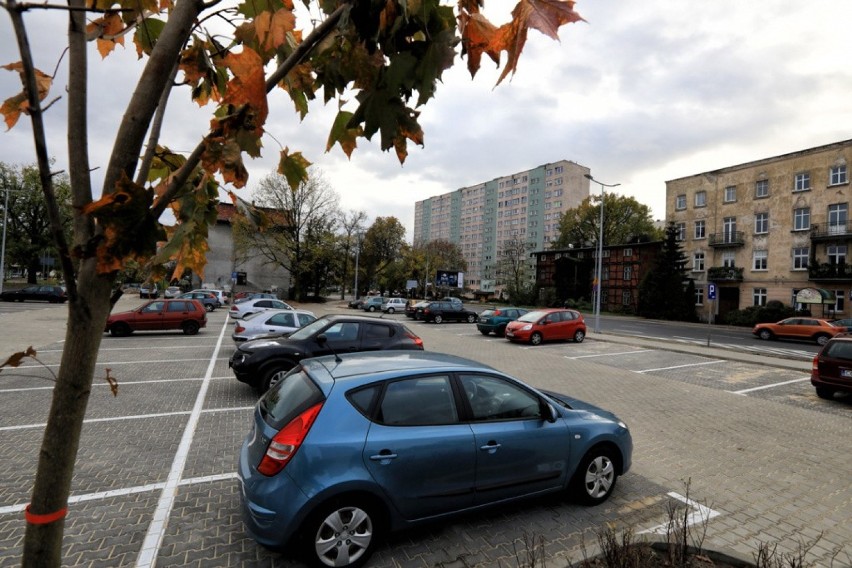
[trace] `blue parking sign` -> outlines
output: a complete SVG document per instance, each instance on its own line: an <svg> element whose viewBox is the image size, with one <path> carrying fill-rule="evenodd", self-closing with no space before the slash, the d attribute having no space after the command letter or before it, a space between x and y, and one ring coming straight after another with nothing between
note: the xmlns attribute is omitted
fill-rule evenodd
<svg viewBox="0 0 852 568"><path fill-rule="evenodd" d="M716 285L713 283L709 283L708 286L708 299L711 300L715 300L716 298Z"/></svg>

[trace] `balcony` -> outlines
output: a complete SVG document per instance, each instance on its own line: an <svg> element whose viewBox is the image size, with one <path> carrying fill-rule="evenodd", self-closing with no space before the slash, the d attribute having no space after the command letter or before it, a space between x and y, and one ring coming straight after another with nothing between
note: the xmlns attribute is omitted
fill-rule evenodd
<svg viewBox="0 0 852 568"><path fill-rule="evenodd" d="M845 263L820 263L809 266L809 280L816 282L829 282L852 281L852 266Z"/></svg>
<svg viewBox="0 0 852 568"><path fill-rule="evenodd" d="M733 267L719 266L717 267L709 267L707 274L707 280L714 282L741 282L743 279L743 267Z"/></svg>
<svg viewBox="0 0 852 568"><path fill-rule="evenodd" d="M745 245L744 234L742 231L727 231L722 233L714 233L709 235L708 242L709 246L717 248L730 247L740 247Z"/></svg>
<svg viewBox="0 0 852 568"><path fill-rule="evenodd" d="M815 224L811 224L811 238L812 242L838 241L845 241L852 240L852 222L846 222L838 224L833 223L831 224L827 223Z"/></svg>

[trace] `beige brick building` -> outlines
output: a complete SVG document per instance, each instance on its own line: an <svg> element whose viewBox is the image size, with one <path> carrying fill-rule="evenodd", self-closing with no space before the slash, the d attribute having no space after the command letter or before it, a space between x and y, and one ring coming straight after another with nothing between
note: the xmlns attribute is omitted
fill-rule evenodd
<svg viewBox="0 0 852 568"><path fill-rule="evenodd" d="M789 306L794 304L796 292L804 288L820 288L834 294L834 304L810 307L814 315L834 314L838 317L852 317L849 299L852 286L852 271L849 266L849 247L852 242L852 226L849 222L850 187L848 166L852 160L852 139L728 167L666 182L666 218L678 225L691 276L696 280L696 302L699 315L706 321L712 310L721 315L729 311L778 300ZM715 303L707 300L710 282L718 289Z"/></svg>

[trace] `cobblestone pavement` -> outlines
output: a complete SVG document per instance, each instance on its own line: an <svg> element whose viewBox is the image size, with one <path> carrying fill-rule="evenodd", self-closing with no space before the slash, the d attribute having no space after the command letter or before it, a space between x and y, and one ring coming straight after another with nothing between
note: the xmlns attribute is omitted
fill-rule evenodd
<svg viewBox="0 0 852 568"><path fill-rule="evenodd" d="M408 326L425 340L426 348L475 358L541 387L570 393L616 412L632 427L635 445L633 470L620 480L611 501L588 509L554 496L500 508L392 536L369 563L375 567L515 567L531 538L546 550L548 567L559 568L582 558L584 547L593 547L598 529L610 523L640 532L662 524L671 494L685 494L688 479L690 497L714 512L707 522L706 545L730 548L749 557L759 542L779 542L782 551L819 538L809 558L819 566L852 566L852 468L848 448L852 433L852 406L848 399L820 401L806 382L809 364L715 350L593 335L584 344L560 343L533 348L481 336L468 324L424 324L412 322ZM212 313L208 327L195 337L169 333L135 334L128 338L104 337L97 378L107 366L120 382L118 398L112 396L105 382L96 380L84 429L65 530L64 564L70 566L301 566L290 557L265 550L243 534L234 464L257 397L251 389L233 379L226 362L233 348L224 310ZM61 357L61 334L54 333L35 345L46 368L35 364L0 374L0 567L19 565L25 523L22 511L28 500L50 395L49 375ZM59 311L49 313L36 309L3 315L0 324L20 332L0 338L0 348L9 354L34 335L31 325L60 330ZM346 310L335 304L309 306L315 313ZM121 306L133 305L133 299L122 299Z"/></svg>

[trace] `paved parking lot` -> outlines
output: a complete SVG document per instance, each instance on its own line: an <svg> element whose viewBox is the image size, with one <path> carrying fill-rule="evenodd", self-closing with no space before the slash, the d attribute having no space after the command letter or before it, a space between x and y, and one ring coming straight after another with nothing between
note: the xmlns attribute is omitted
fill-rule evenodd
<svg viewBox="0 0 852 568"><path fill-rule="evenodd" d="M805 380L807 365L769 366L766 359L731 361L712 351L674 352L640 340L625 344L591 338L582 344L559 343L533 348L479 335L470 324L424 324L411 322L409 326L425 340L426 348L476 358L542 387L567 392L617 412L632 428L635 444L634 469L620 481L612 500L590 510L553 497L478 514L393 537L374 557L371 567L514 567L525 536L541 539L548 555L547 566L557 567L582 557L581 547L595 542L595 531L609 522L643 531L665 521L665 503L690 480L690 495L715 513L707 528L707 543L750 554L758 541L781 541L781 548L794 549L800 541L821 537L812 554L821 566L852 564L852 496L847 446L852 436L852 405L847 401L820 401ZM119 397L112 396L106 383L96 382L89 407L66 525L64 564L80 566L300 566L292 559L266 551L244 536L239 516L235 461L257 395L232 377L226 362L233 348L224 310L212 313L208 327L195 337L170 333L136 334L126 339L105 336L98 366L119 379ZM24 526L22 510L27 503L50 394L49 370L32 364L0 378L0 566L19 565ZM61 342L39 346L39 359L49 367L59 361ZM341 311L337 305L309 306L314 312ZM47 315L36 309L28 319L48 321ZM0 324L8 325L10 315L2 314Z"/></svg>

